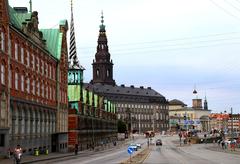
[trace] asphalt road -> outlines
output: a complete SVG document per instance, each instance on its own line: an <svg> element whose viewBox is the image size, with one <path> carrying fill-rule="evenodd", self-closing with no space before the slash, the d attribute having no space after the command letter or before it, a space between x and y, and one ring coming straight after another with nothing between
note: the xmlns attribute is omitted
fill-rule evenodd
<svg viewBox="0 0 240 164"><path fill-rule="evenodd" d="M209 145L205 144L195 144L190 146L186 146L180 147L172 142L172 141L177 139L176 135L175 137L159 137L157 138L161 138L163 142L163 146L153 146L150 154L146 160L143 162L146 164L239 164L240 159L240 155L224 153L225 152L219 152L208 150L205 148Z"/></svg>
<svg viewBox="0 0 240 164"><path fill-rule="evenodd" d="M112 164L119 163L128 159L129 158L129 154L127 152L128 145L122 147L109 150L102 152L98 152L94 153L90 152L89 154L87 153L80 156L72 157L68 157L60 159L51 160L42 162L38 162L37 164L79 164ZM142 137L142 138L131 141L134 143L141 143L145 145L146 147L146 139Z"/></svg>

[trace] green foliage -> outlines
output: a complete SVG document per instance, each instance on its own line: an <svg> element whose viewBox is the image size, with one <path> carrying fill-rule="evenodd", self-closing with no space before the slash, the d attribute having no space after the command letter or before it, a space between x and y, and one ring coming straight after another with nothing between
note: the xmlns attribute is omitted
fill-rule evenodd
<svg viewBox="0 0 240 164"><path fill-rule="evenodd" d="M125 133L127 130L126 123L121 120L118 120L118 133Z"/></svg>

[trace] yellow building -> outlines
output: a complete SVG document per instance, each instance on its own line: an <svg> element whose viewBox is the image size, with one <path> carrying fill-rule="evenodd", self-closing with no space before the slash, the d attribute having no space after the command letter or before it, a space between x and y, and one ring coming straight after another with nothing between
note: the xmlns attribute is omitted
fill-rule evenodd
<svg viewBox="0 0 240 164"><path fill-rule="evenodd" d="M207 100L205 98L204 103L204 107L202 107L202 99L200 99L196 98L192 100L192 107L187 107L187 105L181 101L176 99L169 101L169 109L170 125L170 129L174 131L174 130L181 129L179 128L188 130L193 129L204 131L206 131L210 130L209 120L209 116L211 112L211 110L208 110L207 104Z"/></svg>

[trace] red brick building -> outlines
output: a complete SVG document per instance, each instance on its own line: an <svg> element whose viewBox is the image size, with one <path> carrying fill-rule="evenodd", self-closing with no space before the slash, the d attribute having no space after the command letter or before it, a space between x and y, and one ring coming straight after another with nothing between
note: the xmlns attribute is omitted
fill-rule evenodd
<svg viewBox="0 0 240 164"><path fill-rule="evenodd" d="M39 20L37 11L28 12L26 7L14 8L10 7L7 0L0 0L0 68L1 72L0 79L0 136L0 154L5 154L8 149L12 149L19 143L27 152L31 153L35 148L40 149L48 149L51 151L67 151L67 103L67 72L68 68L67 59L67 50L66 33L68 29L68 25L66 20L60 22L58 29L38 29Z"/></svg>

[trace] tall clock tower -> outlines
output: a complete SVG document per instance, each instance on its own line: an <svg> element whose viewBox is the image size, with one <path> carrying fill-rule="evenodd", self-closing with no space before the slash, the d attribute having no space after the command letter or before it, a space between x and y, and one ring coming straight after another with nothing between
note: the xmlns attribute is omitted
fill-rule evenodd
<svg viewBox="0 0 240 164"><path fill-rule="evenodd" d="M102 14L101 18L102 18L100 27L98 40L97 51L95 55L95 61L94 59L92 64L93 68L93 78L91 82L91 83L96 84L94 83L99 83L111 85L115 85L115 80L113 80L113 64L111 59L110 58L110 54L109 52L107 42L108 44L105 27L104 23L103 14Z"/></svg>

